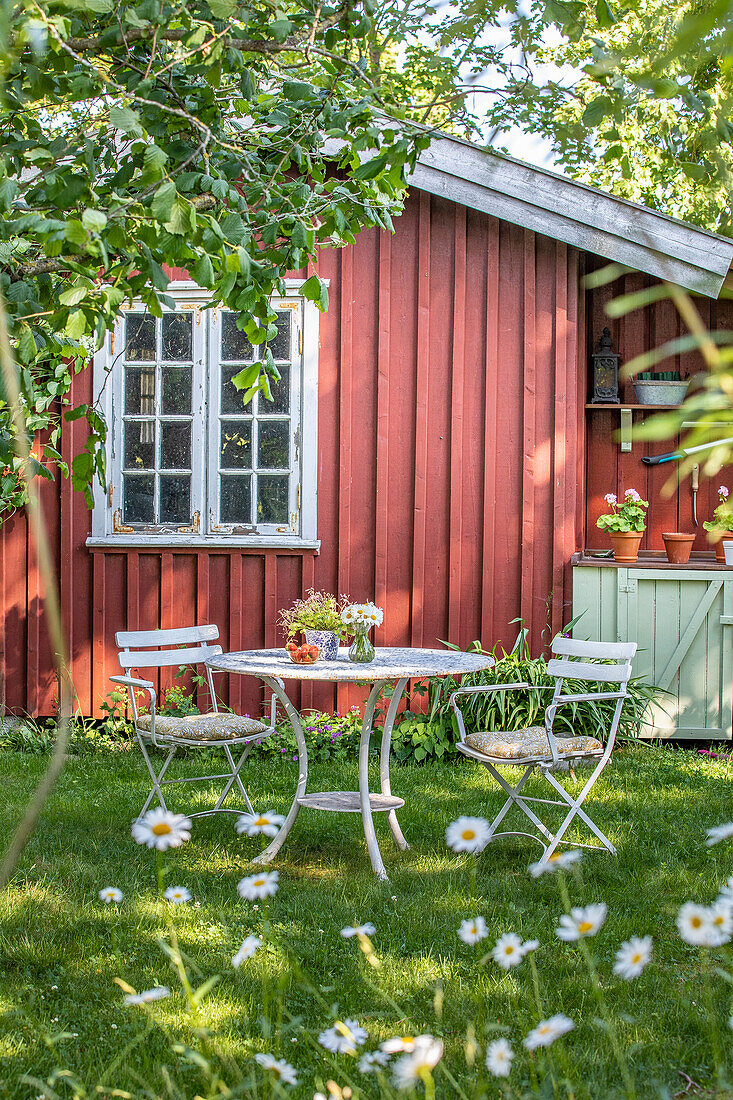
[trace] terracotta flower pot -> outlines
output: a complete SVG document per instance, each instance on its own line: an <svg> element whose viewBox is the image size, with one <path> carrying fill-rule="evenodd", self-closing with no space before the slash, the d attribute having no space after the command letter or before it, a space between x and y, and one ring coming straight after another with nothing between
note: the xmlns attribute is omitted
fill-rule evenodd
<svg viewBox="0 0 733 1100"><path fill-rule="evenodd" d="M683 565L688 563L690 557L691 549L695 539L695 535L678 532L667 532L662 534L668 561L673 564Z"/></svg>
<svg viewBox="0 0 733 1100"><path fill-rule="evenodd" d="M624 532L608 531L609 535L611 539L613 547L615 561L623 563L634 563L637 559L639 546L643 536L643 532L632 531L630 532Z"/></svg>
<svg viewBox="0 0 733 1100"><path fill-rule="evenodd" d="M725 559L723 543L723 539L730 540L728 539L733 539L733 531L729 532L719 532L720 538L715 543L715 549L716 561L720 563L725 563Z"/></svg>

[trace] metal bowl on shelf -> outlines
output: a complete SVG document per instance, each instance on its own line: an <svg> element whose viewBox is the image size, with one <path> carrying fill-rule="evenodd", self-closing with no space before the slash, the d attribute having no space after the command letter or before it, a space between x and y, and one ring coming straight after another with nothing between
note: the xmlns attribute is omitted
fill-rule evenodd
<svg viewBox="0 0 733 1100"><path fill-rule="evenodd" d="M643 405L679 405L684 401L689 383L689 379L674 380L641 379L633 382L638 402Z"/></svg>

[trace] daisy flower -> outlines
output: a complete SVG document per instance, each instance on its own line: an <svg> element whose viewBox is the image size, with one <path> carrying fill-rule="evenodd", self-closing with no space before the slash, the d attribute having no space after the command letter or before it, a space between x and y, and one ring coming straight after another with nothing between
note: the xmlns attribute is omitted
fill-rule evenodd
<svg viewBox="0 0 733 1100"><path fill-rule="evenodd" d="M132 835L138 844L147 846L162 851L180 846L183 842L190 839L191 825L191 820L183 814L174 814L160 807L149 811L142 817L135 820L131 828Z"/></svg>
<svg viewBox="0 0 733 1100"><path fill-rule="evenodd" d="M99 899L106 904L114 903L118 904L122 901L124 896L122 891L115 887L108 887L99 891Z"/></svg>
<svg viewBox="0 0 733 1100"><path fill-rule="evenodd" d="M353 1019L346 1019L342 1021L337 1021L333 1027L320 1033L318 1042L326 1049L335 1053L355 1054L357 1046L363 1045L368 1036L366 1030L359 1026L357 1021Z"/></svg>
<svg viewBox="0 0 733 1100"><path fill-rule="evenodd" d="M686 942L695 946L717 946L719 941L719 935L713 926L711 909L693 902L687 902L679 910L676 920L676 924L681 938Z"/></svg>
<svg viewBox="0 0 733 1100"><path fill-rule="evenodd" d="M479 942L488 935L488 930L484 918L480 916L473 919L463 920L457 932L457 934L462 941L467 944L474 944Z"/></svg>
<svg viewBox="0 0 733 1100"><path fill-rule="evenodd" d="M729 905L725 902L721 903L716 901L710 908L710 919L713 930L714 937L717 942L712 946L717 946L729 942L733 933L733 914L730 909Z"/></svg>
<svg viewBox="0 0 733 1100"><path fill-rule="evenodd" d="M537 940L524 941L515 933L505 933L499 939L490 954L496 963L506 970L518 965L523 959L526 954L538 948L539 944Z"/></svg>
<svg viewBox="0 0 733 1100"><path fill-rule="evenodd" d="M556 933L559 939L568 942L575 941L581 938L595 935L606 920L607 912L607 907L604 902L592 904L584 908L578 907L572 907L570 916L562 915Z"/></svg>
<svg viewBox="0 0 733 1100"><path fill-rule="evenodd" d="M430 1074L442 1057L443 1053L443 1041L430 1035L421 1035L416 1038L412 1052L403 1055L396 1061L393 1071L395 1085L399 1088L409 1088L422 1081Z"/></svg>
<svg viewBox="0 0 733 1100"><path fill-rule="evenodd" d="M726 884L722 887L716 900L716 904L724 904L733 907L733 875L727 879Z"/></svg>
<svg viewBox="0 0 733 1100"><path fill-rule="evenodd" d="M263 899L275 895L279 887L279 872L277 870L270 872L262 871L244 878L239 881L237 888L239 894L243 899L253 901Z"/></svg>
<svg viewBox="0 0 733 1100"><path fill-rule="evenodd" d="M171 995L168 986L157 986L137 994L130 994L124 997L124 1004L128 1006L133 1005L141 1005L151 1003L166 998Z"/></svg>
<svg viewBox="0 0 733 1100"><path fill-rule="evenodd" d="M379 1049L385 1053L389 1054L411 1052L414 1048L416 1041L414 1037L396 1036L382 1042Z"/></svg>
<svg viewBox="0 0 733 1100"><path fill-rule="evenodd" d="M270 810L263 814L247 813L242 815L238 818L235 826L237 833L253 837L257 835L263 835L274 838L285 820L284 815L276 814Z"/></svg>
<svg viewBox="0 0 733 1100"><path fill-rule="evenodd" d="M547 1020L541 1022L523 1039L523 1044L527 1050L531 1051L541 1047L549 1046L558 1038L572 1030L575 1026L573 1020L562 1014L556 1014Z"/></svg>
<svg viewBox="0 0 733 1100"><path fill-rule="evenodd" d="M477 853L483 850L490 838L488 822L483 818L461 816L446 829L446 845L455 852L462 852Z"/></svg>
<svg viewBox="0 0 733 1100"><path fill-rule="evenodd" d="M245 938L236 954L232 957L232 966L236 969L245 961L252 957L262 944L262 940L258 937L254 935L250 935Z"/></svg>
<svg viewBox="0 0 733 1100"><path fill-rule="evenodd" d="M341 936L344 938L351 938L355 936L371 936L375 934L376 930L375 926L370 922L368 922L358 926L347 926L341 930Z"/></svg>
<svg viewBox="0 0 733 1100"><path fill-rule="evenodd" d="M174 904L183 904L191 901L191 895L187 888L180 886L171 886L164 891L164 898Z"/></svg>
<svg viewBox="0 0 733 1100"><path fill-rule="evenodd" d="M652 952L652 936L633 937L621 945L615 956L614 972L628 981L639 976L650 960Z"/></svg>
<svg viewBox="0 0 733 1100"><path fill-rule="evenodd" d="M376 1051L365 1053L360 1059L358 1063L358 1069L360 1073L365 1074L373 1073L388 1063L389 1059L389 1054L382 1050L376 1050Z"/></svg>
<svg viewBox="0 0 733 1100"><path fill-rule="evenodd" d="M509 1041L502 1037L491 1042L487 1048L485 1062L487 1068L494 1077L508 1077L511 1071L514 1054L513 1049Z"/></svg>
<svg viewBox="0 0 733 1100"><path fill-rule="evenodd" d="M572 849L565 851L556 851L545 861L536 862L529 865L529 870L533 878L536 878L547 872L553 872L559 870L564 870L579 862L582 858L582 853L580 849Z"/></svg>
<svg viewBox="0 0 733 1100"><path fill-rule="evenodd" d="M707 835L706 846L712 846L722 841L733 837L733 822L729 822L724 824L712 827L707 830Z"/></svg>
<svg viewBox="0 0 733 1100"><path fill-rule="evenodd" d="M264 1069L272 1073L278 1082L283 1084L296 1085L298 1081L297 1073L293 1066L283 1059L275 1059L271 1054L265 1053L257 1053L254 1057L255 1061Z"/></svg>

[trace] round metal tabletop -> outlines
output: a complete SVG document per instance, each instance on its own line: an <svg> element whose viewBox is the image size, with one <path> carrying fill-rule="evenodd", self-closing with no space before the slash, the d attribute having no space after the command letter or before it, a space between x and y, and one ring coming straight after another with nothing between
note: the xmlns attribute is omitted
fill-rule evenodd
<svg viewBox="0 0 733 1100"><path fill-rule="evenodd" d="M226 653L209 659L207 663L213 670L244 675L267 676L285 679L346 682L390 680L445 675L457 675L480 671L493 667L494 661L490 656L459 651L410 648L376 647L374 660L366 665L349 662L347 648L339 648L337 659L332 661L319 660L309 665L293 663L283 648Z"/></svg>

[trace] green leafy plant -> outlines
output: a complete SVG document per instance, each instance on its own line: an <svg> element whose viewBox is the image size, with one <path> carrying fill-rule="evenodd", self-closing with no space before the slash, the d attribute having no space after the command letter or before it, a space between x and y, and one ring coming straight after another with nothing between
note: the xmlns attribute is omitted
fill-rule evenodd
<svg viewBox="0 0 733 1100"><path fill-rule="evenodd" d="M302 719L309 761L320 761L353 759L358 755L361 732L361 717L359 707L353 706L344 714L332 714L315 711L302 713ZM258 743L258 752L265 756L278 757L283 756L297 759L297 744L289 722L284 718L278 725L277 734Z"/></svg>
<svg viewBox="0 0 733 1100"><path fill-rule="evenodd" d="M295 635L310 630L331 631L341 637L347 636L348 628L341 618L341 610L348 602L348 597L342 595L339 599L331 594L310 589L305 599L297 599L291 608L282 610L279 615L279 622L289 639Z"/></svg>
<svg viewBox="0 0 733 1100"><path fill-rule="evenodd" d="M720 502L714 511L712 520L706 521L703 524L704 529L708 531L723 531L725 532L733 530L733 506L729 501L729 491L726 486L720 485L718 492Z"/></svg>
<svg viewBox="0 0 733 1100"><path fill-rule="evenodd" d="M648 501L642 500L638 492L633 489L626 489L624 501L619 504L616 495L611 493L607 494L604 499L611 507L612 511L599 517L596 522L598 529L614 532L643 532L646 527L645 521L646 517L645 512L649 505Z"/></svg>

